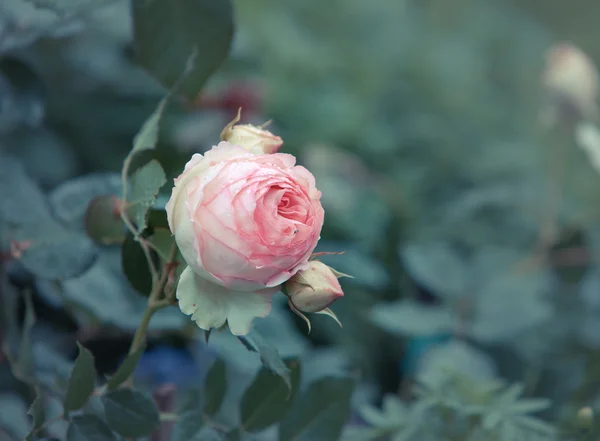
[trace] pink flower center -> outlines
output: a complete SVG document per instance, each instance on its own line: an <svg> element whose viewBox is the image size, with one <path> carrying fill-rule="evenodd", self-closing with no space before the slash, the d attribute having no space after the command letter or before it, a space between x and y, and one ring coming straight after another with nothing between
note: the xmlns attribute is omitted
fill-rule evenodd
<svg viewBox="0 0 600 441"><path fill-rule="evenodd" d="M293 222L294 223L306 223L307 219L307 202L299 195L289 190L287 191L282 191L280 200L277 204L277 215ZM283 189L277 187L273 189L276 191Z"/></svg>

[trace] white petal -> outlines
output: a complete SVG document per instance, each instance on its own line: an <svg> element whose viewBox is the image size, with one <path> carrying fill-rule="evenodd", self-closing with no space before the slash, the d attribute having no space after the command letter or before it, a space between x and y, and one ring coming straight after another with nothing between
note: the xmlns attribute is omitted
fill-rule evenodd
<svg viewBox="0 0 600 441"><path fill-rule="evenodd" d="M192 320L202 329L207 330L222 326L226 320L233 335L246 335L250 330L254 317L265 317L270 313L272 297L278 290L273 290L266 292L246 292L232 291L222 286L210 282L196 274L188 265L180 277L176 295L182 312L187 315L191 315Z"/></svg>
<svg viewBox="0 0 600 441"><path fill-rule="evenodd" d="M189 220L188 211L185 203L177 206L177 214L182 220L178 225L176 230L173 230L174 237L180 252L188 266L192 268L193 272L202 276L212 283L219 283L218 279L204 269L200 258L195 235L193 223Z"/></svg>

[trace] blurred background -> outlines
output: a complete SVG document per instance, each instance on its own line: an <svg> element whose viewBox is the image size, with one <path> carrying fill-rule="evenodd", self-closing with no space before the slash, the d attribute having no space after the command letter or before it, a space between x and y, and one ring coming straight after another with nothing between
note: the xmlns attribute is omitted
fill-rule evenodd
<svg viewBox="0 0 600 441"><path fill-rule="evenodd" d="M235 2L236 32L230 57L195 101L171 104L166 114L156 155L172 180L193 153L208 151L241 105L243 123L272 122L268 129L284 139L283 151L291 153L316 176L327 218L318 251L346 251L343 256L328 256L325 261L355 279L341 279L346 296L331 307L345 326L341 330L331 319L314 317L312 334L288 309L283 295L270 317L256 322L256 328L285 355L300 355L305 362L303 382L330 373L347 372L361 379L353 397L352 426L380 432L345 432L349 439L381 439L405 429L410 409L378 410L382 403L409 403L415 381L422 379L434 390L454 371L468 379L468 392L454 381L445 395L472 406L477 385L497 381L518 385L519 395L548 399L539 418L567 430L600 405L600 138L596 125L597 79L594 65L600 63L600 3L592 0L328 0L258 0ZM0 162L6 153L21 162L30 181L18 185L37 185L47 197L50 211L69 229L83 229L81 201L100 194L120 192L119 169L140 126L166 91L134 62L129 2L120 0L98 2L3 0L0 4ZM38 369L51 375L69 369L78 339L95 353L100 374L112 373L125 353L146 301L122 274L120 249L109 250L83 274L59 283L33 275L18 262L5 237L5 290L29 288L38 320L32 331ZM230 367L232 408L261 362L228 333L215 333L207 345L175 307L156 317L152 324L151 346L138 368L137 379L155 390L173 385L184 391L196 384L216 357L224 358ZM0 439L21 439L29 401L0 353ZM458 438L425 437L425 423L411 423L421 439L460 439L463 428L451 426ZM170 193L170 184L164 187L157 205L164 205Z"/></svg>

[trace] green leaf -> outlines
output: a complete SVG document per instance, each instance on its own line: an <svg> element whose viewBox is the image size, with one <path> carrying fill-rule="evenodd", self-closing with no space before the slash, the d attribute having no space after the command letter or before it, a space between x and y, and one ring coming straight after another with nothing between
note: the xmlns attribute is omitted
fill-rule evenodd
<svg viewBox="0 0 600 441"><path fill-rule="evenodd" d="M281 422L279 429L279 441L313 441L320 440L335 441L339 439L342 429L350 414L350 404L355 384L354 380L347 378L325 377L312 383L304 394L299 398L286 419Z"/></svg>
<svg viewBox="0 0 600 441"><path fill-rule="evenodd" d="M141 357L145 351L147 345L142 345L138 350L131 354L128 354L117 370L115 374L107 380L107 389L111 391L116 389L130 377L134 371Z"/></svg>
<svg viewBox="0 0 600 441"><path fill-rule="evenodd" d="M171 437L171 441L214 441L222 440L221 436L205 425L204 416L203 412L200 410L193 410L183 414L175 424Z"/></svg>
<svg viewBox="0 0 600 441"><path fill-rule="evenodd" d="M24 242L28 242L32 245L24 251L21 260L25 267L38 276L47 279L65 280L79 276L92 266L97 256L97 251L92 241L86 235L67 231L56 224L49 223L43 228L37 231L24 234Z"/></svg>
<svg viewBox="0 0 600 441"><path fill-rule="evenodd" d="M235 428L226 433L225 438L226 441L242 441L243 439L243 434L242 429L238 428Z"/></svg>
<svg viewBox="0 0 600 441"><path fill-rule="evenodd" d="M233 34L233 12L230 0L172 0L167 3L156 0L133 0L133 17L136 57L140 64L169 89L176 86L189 61L190 54L197 53L192 61L189 73L178 88L190 99L197 98L205 82L219 67L227 57L230 47Z"/></svg>
<svg viewBox="0 0 600 441"><path fill-rule="evenodd" d="M180 417L175 424L171 437L171 441L185 441L197 439L200 441L199 434L205 426L204 415L202 410L195 409L184 413Z"/></svg>
<svg viewBox="0 0 600 441"><path fill-rule="evenodd" d="M211 427L206 427L198 433L198 437L193 440L196 441L223 441L227 440L226 435L223 435L222 433Z"/></svg>
<svg viewBox="0 0 600 441"><path fill-rule="evenodd" d="M32 417L32 425L31 430L27 436L26 436L25 440L28 441L33 437L35 432L44 424L46 417L44 397L39 387L36 387L36 397L34 400L27 413L29 415Z"/></svg>
<svg viewBox="0 0 600 441"><path fill-rule="evenodd" d="M531 439L525 435L520 429L511 422L500 425L496 432L499 433L499 441L512 441L522 439Z"/></svg>
<svg viewBox="0 0 600 441"><path fill-rule="evenodd" d="M92 441L117 441L116 437L107 424L95 415L82 415L71 418L67 431L66 437L66 441L83 441L87 440Z"/></svg>
<svg viewBox="0 0 600 441"><path fill-rule="evenodd" d="M259 353L263 366L281 377L291 391L292 383L289 369L283 361L277 349L262 337L258 332L254 330L250 334L243 336L238 336L238 338L248 350Z"/></svg>
<svg viewBox="0 0 600 441"><path fill-rule="evenodd" d="M65 416L71 411L79 409L84 406L94 390L96 377L97 375L94 362L94 358L90 351L77 342L79 353L76 359L69 379L64 402Z"/></svg>
<svg viewBox="0 0 600 441"><path fill-rule="evenodd" d="M2 290L2 296L0 296L0 320L2 324L1 328L3 336L0 347L9 359L14 377L19 378L15 370L18 361L16 355L13 354L14 350L14 346L13 342L22 340L23 333L19 318L19 302L21 293L17 293L16 287L7 283L6 280L0 282L0 287ZM27 296L31 294L27 290L23 293L26 300L25 304L26 308L26 317L27 315Z"/></svg>
<svg viewBox="0 0 600 441"><path fill-rule="evenodd" d="M32 427L34 431L43 425L45 421L45 408L44 397L40 389L36 387L36 397L29 409L28 413L32 418Z"/></svg>
<svg viewBox="0 0 600 441"><path fill-rule="evenodd" d="M428 350L421 358L418 368L418 378L421 379L428 377L437 377L442 376L444 372L449 371L463 375L473 380L479 380L484 381L493 379L496 375L496 368L493 359L485 352L470 344L460 340L451 340L451 341L437 345Z"/></svg>
<svg viewBox="0 0 600 441"><path fill-rule="evenodd" d="M36 322L36 317L31 297L31 293L29 291L25 291L24 295L25 303L25 317L19 348L19 352L16 366L13 366L13 371L16 377L26 382L31 383L35 382L35 365L33 357L33 353L31 339L31 331Z"/></svg>
<svg viewBox="0 0 600 441"><path fill-rule="evenodd" d="M152 277L145 254L139 242L135 240L132 233L128 232L121 248L121 263L123 271L131 286L139 293L145 296L150 294L152 287Z"/></svg>
<svg viewBox="0 0 600 441"><path fill-rule="evenodd" d="M175 239L168 228L157 227L153 229L152 237L151 235L148 239L149 243L159 256L165 265L169 260L172 247L176 246ZM178 247L176 250L174 262L177 264L175 268L174 281L176 282L186 267L187 266L183 257Z"/></svg>
<svg viewBox="0 0 600 441"><path fill-rule="evenodd" d="M456 316L452 311L442 306L434 306L424 305L411 300L401 300L391 303L380 303L374 306L371 312L371 320L386 331L404 336L419 336L434 335L453 330L458 323Z"/></svg>
<svg viewBox="0 0 600 441"><path fill-rule="evenodd" d="M389 431L385 429L381 429L368 427L353 427L346 427L343 433L342 440L347 441L376 441L380 439L384 436L388 435ZM391 438L391 441L398 441L394 438Z"/></svg>
<svg viewBox="0 0 600 441"><path fill-rule="evenodd" d="M203 420L193 420L200 415L191 412L190 413L182 416L175 426L172 433L170 441L223 441L226 439L223 434L211 427L203 425Z"/></svg>
<svg viewBox="0 0 600 441"><path fill-rule="evenodd" d="M6 53L0 60L0 74L2 78L2 84L3 96L7 97L6 106L3 111L1 122L3 135L16 132L22 132L14 137L18 139L27 138L44 138L39 133L44 131L44 122L47 104L47 87L42 79L38 70L34 68L31 62L22 60L17 56ZM35 17L36 13L26 12L15 5L12 5L5 11L17 20L24 20L30 23L39 23L40 16ZM40 31L39 38L44 34L48 37L53 31L43 31L36 24L30 29L36 33ZM27 144L27 140L22 143L17 143L17 149ZM15 148L11 141L4 149ZM16 46L10 45L15 49L20 46L18 42ZM20 130L26 127L34 130ZM25 37L29 42L33 42L29 37ZM40 167L45 166L42 159ZM8 49L3 43L3 50ZM56 30L60 25L57 20L57 26Z"/></svg>
<svg viewBox="0 0 600 441"><path fill-rule="evenodd" d="M517 402L510 408L513 413L518 413L522 414L533 413L541 411L547 409L552 405L552 401L548 399L544 398L539 398L535 399L522 399Z"/></svg>
<svg viewBox="0 0 600 441"><path fill-rule="evenodd" d="M49 194L48 198L52 212L57 219L70 230L83 230L86 223L86 217L90 203L96 198L113 196L120 197L122 190L122 185L120 176L116 173L94 173L70 179L59 185Z"/></svg>
<svg viewBox="0 0 600 441"><path fill-rule="evenodd" d="M18 256L25 267L36 275L46 279L68 279L79 275L91 267L95 259L97 251L92 241L82 232L71 230L60 223L52 216L45 196L34 182L28 177L19 161L6 156L0 156L0 229L2 233L0 240L1 251L10 251L10 240L19 245L20 251Z"/></svg>
<svg viewBox="0 0 600 441"><path fill-rule="evenodd" d="M130 332L134 332L141 320L147 305L147 299L133 289L124 272L122 261L123 255L122 250L117 247L103 247L100 252L97 261L89 271L77 278L63 282L64 293L69 302L76 311L82 311L102 323ZM154 331L163 330L178 330L189 320L176 308L164 308L154 314L150 324L150 330ZM76 314L83 326L89 322L80 314ZM141 266L145 264L145 259L140 262L140 270L147 267Z"/></svg>
<svg viewBox="0 0 600 441"><path fill-rule="evenodd" d="M154 228L152 235L148 239L152 247L157 253L163 261L167 261L170 256L170 252L171 248L175 242L175 240L168 228Z"/></svg>
<svg viewBox="0 0 600 441"><path fill-rule="evenodd" d="M421 284L435 294L445 297L459 297L465 293L469 276L468 266L460 254L448 242L434 242L430 243L408 243L401 250L402 260L411 276Z"/></svg>
<svg viewBox="0 0 600 441"><path fill-rule="evenodd" d="M547 290L551 284L552 276L551 272L544 268L537 271L530 271L526 273L506 272L492 278L475 294L476 301L472 324L468 331L470 335L479 342L488 343L502 343L518 337L524 333L548 322L553 316L554 307L548 299ZM506 325L507 316L510 318L510 326Z"/></svg>
<svg viewBox="0 0 600 441"><path fill-rule="evenodd" d="M108 425L116 432L124 437L136 438L150 435L159 425L159 414L152 400L137 390L127 389L119 389L108 393L103 397L105 414Z"/></svg>
<svg viewBox="0 0 600 441"><path fill-rule="evenodd" d="M386 395L383 400L382 406L381 410L372 406L365 406L360 409L360 416L370 425L382 429L396 430L402 427L410 416L409 408L402 402L398 396L394 395Z"/></svg>
<svg viewBox="0 0 600 441"><path fill-rule="evenodd" d="M97 243L105 245L116 244L122 243L125 238L125 228L120 213L121 202L119 198L113 195L103 195L97 197L90 201L85 217L85 226L87 234Z"/></svg>
<svg viewBox="0 0 600 441"><path fill-rule="evenodd" d="M176 409L176 414L183 414L187 412L194 411L203 412L204 396L203 385L194 384L188 387L181 391L178 397L178 401Z"/></svg>
<svg viewBox="0 0 600 441"><path fill-rule="evenodd" d="M557 432L557 428L552 424L538 418L533 417L529 416L520 416L515 419L515 424L519 425L523 429L528 432L527 435L530 436L534 433L551 437L555 436Z"/></svg>
<svg viewBox="0 0 600 441"><path fill-rule="evenodd" d="M127 176L129 171L129 167L134 156L141 152L148 150L152 150L155 148L159 138L160 122L165 108L171 95L169 94L159 102L152 114L148 117L134 138L132 148L124 162L123 167L122 174Z"/></svg>
<svg viewBox="0 0 600 441"><path fill-rule="evenodd" d="M245 430L249 432L257 432L263 430L284 418L292 406L300 378L300 365L298 359L289 359L284 363L290 368L292 387L290 391L283 379L264 367L259 371L252 383L245 392L241 401L241 411L242 425Z"/></svg>
<svg viewBox="0 0 600 441"><path fill-rule="evenodd" d="M204 413L211 416L218 412L225 397L227 389L226 363L221 359L217 359L212 365L207 373L204 385Z"/></svg>
<svg viewBox="0 0 600 441"><path fill-rule="evenodd" d="M25 439L30 432L31 424L27 415L27 407L21 397L13 393L7 393L3 390L0 394L0 439L4 440L6 439L12 441ZM3 433L8 436L2 438Z"/></svg>
<svg viewBox="0 0 600 441"><path fill-rule="evenodd" d="M147 216L148 210L154 206L159 190L166 182L166 177L163 168L157 160L153 159L136 171L131 178L127 200L127 208L130 216L136 224L138 232L145 230L147 225Z"/></svg>
<svg viewBox="0 0 600 441"><path fill-rule="evenodd" d="M46 401L46 413L47 419L45 427L45 431L48 436L52 436L60 440L65 440L69 422L60 416L63 414L62 399L48 395ZM89 406L91 401L93 401L94 397L92 397L86 406ZM60 386L63 391L66 387L66 383L64 386L60 385Z"/></svg>

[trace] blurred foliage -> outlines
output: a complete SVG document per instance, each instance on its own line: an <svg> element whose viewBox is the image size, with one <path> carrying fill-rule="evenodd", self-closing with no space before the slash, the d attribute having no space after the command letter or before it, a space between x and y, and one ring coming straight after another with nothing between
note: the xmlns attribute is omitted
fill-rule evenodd
<svg viewBox="0 0 600 441"><path fill-rule="evenodd" d="M9 0L0 4L0 342L0 439L120 439L124 437L182 440L445 440L596 439L599 433L593 417L600 408L600 247L598 173L575 142L570 124L546 126L540 117L550 101L541 84L545 50L560 40L572 40L600 65L596 20L600 7L592 1L408 0L254 1L219 4L201 0L154 2L115 0ZM356 278L343 280L345 297L333 307L345 328L316 316L310 336L282 302L274 301L273 310L242 342L223 331L204 336L175 307L158 312L151 322L147 351L127 356L129 343L143 315L152 282L139 241L119 223L123 161L129 157L127 205L139 236L149 240L151 256L159 267L166 262L172 241L165 229L164 208L173 180L193 153L207 151L241 105L244 123L273 122L269 129L284 138L284 149L315 174L327 217L318 251L347 251L322 259ZM184 72L182 92L157 105ZM236 25L229 58L222 64Z"/></svg>

